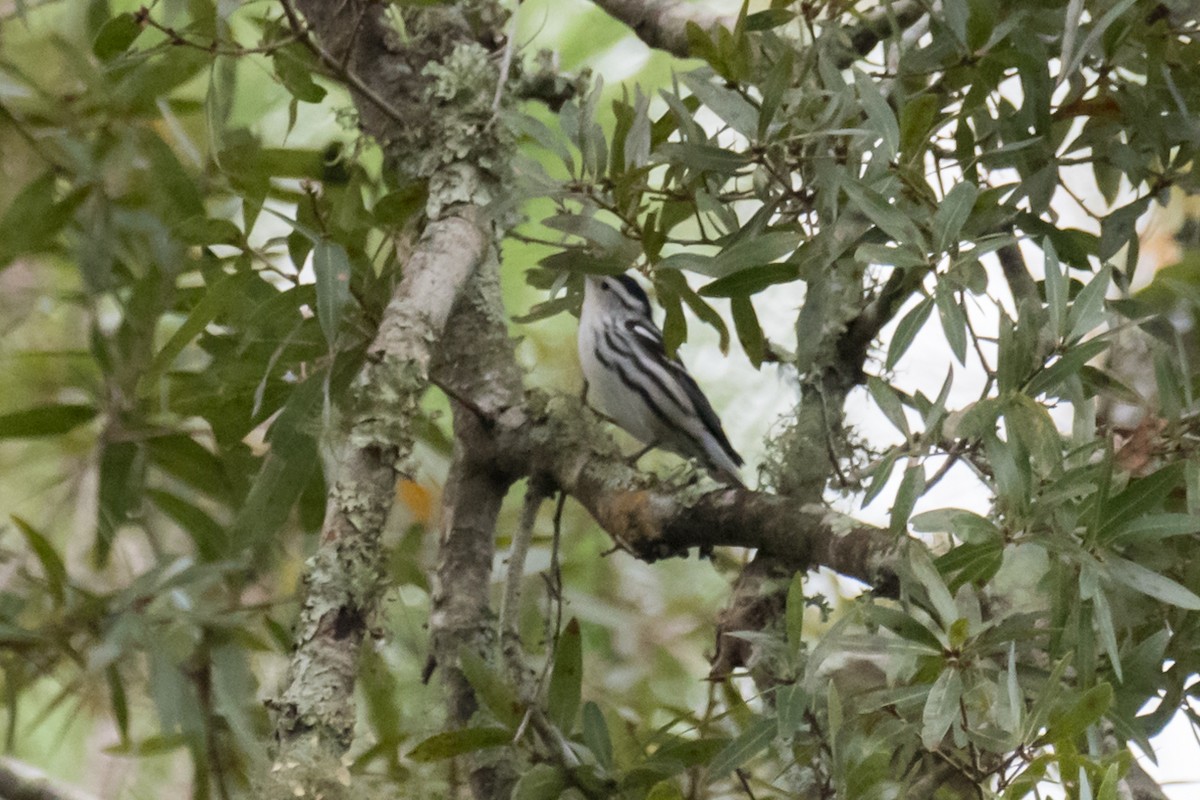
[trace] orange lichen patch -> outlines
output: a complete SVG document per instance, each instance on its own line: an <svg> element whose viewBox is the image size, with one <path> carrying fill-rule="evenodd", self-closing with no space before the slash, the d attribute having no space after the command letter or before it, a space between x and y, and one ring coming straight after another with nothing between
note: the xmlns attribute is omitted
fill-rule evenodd
<svg viewBox="0 0 1200 800"><path fill-rule="evenodd" d="M1143 475L1151 471L1152 461L1160 449L1159 436L1166 427L1166 420L1153 416L1147 416L1136 428L1129 432L1115 432L1115 460L1120 468L1135 475Z"/></svg>
<svg viewBox="0 0 1200 800"><path fill-rule="evenodd" d="M429 489L414 481L403 479L397 483L396 492L396 499L412 513L415 522L428 523L432 520L434 502L433 494Z"/></svg>
<svg viewBox="0 0 1200 800"><path fill-rule="evenodd" d="M644 490L614 491L602 497L596 509L598 519L603 527L622 543L637 549L659 539L661 532L653 507L651 494Z"/></svg>

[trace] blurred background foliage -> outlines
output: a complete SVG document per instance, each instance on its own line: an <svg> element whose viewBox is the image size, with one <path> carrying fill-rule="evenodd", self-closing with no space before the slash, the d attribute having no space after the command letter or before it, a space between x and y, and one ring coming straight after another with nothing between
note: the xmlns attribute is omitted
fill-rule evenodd
<svg viewBox="0 0 1200 800"><path fill-rule="evenodd" d="M8 4L0 37L0 219L2 362L7 379L0 393L0 502L6 523L0 541L0 634L5 714L0 722L7 753L105 797L226 796L262 765L269 728L264 702L286 666L298 575L321 522L325 501L319 442L325 398L348 379L380 313L423 200L416 187L388 185L376 147L360 139L345 89L319 76L309 51L292 42L274 3L158 2L142 15L140 3L52 1ZM706 701L710 689L696 680L727 583L708 566L678 563L655 567L600 555L610 542L578 509L568 508L563 527L563 575L570 612L583 622L589 692L610 697L613 717L650 730ZM390 534L394 580L376 646L364 655L360 743L353 770L423 787L430 797L447 778L444 764L421 765L401 756L442 726L441 690L419 678L427 656L428 578L436 540L435 512L449 454L449 414L436 389L428 396L418 481L399 485ZM564 69L579 70L614 50L633 51L634 74L656 87L668 80L670 59L630 40L624 27L587 3L530 2L522 13L520 39L553 46ZM543 384L578 391L572 324L523 326L523 355ZM341 327L322 318L314 282L351 265L354 312ZM504 292L511 309L520 313L545 296L526 285L520 264L535 260L520 242L505 250ZM533 643L543 641L542 604L530 602L525 623ZM546 568L549 525L540 531L530 569ZM538 597L543 585L535 574L526 595Z"/></svg>
<svg viewBox="0 0 1200 800"><path fill-rule="evenodd" d="M953 2L894 58L847 72L849 44L831 33L796 56L782 26L813 34L789 3L756 3L749 32L693 37L693 62L649 50L589 2L525 1L515 34L525 53L551 47L562 71L603 77L558 114L532 103L507 120L521 141L515 210L530 221L504 242L504 293L533 383L577 393L572 316L581 272L641 268L665 310L664 329L715 398L736 443L772 487L788 490L797 463L773 417L791 409L810 367L830 364L829 337L868 301L886 296L886 329L850 402L874 419L829 445L849 475L826 499L903 532L911 524L938 545L936 562L911 549L900 603L871 602L828 575L790 583L783 627L755 639L784 681L764 695L750 679L704 683L714 622L745 554L647 565L626 557L570 502L561 529L565 617L579 620L583 709L566 721L605 793L631 797L780 796L808 784L848 797L888 797L919 790L909 767L934 754L988 790L1021 798L1046 781L1075 797L1115 797L1116 776L1181 707L1191 720L1200 604L1195 319L1200 297L1192 168L1200 94L1195 21L1183 5L1145 2ZM274 3L51 1L6 4L0 36L0 363L8 378L0 389L0 628L6 752L106 797L231 796L265 765L269 697L286 663L297 581L326 507L321 443L419 227L424 188L397 180L358 132L349 98L295 38ZM387 790L442 796L459 777L442 757L470 741L440 739L441 691L422 682L438 497L451 446L446 401L434 390L425 401L417 480L401 482L388 534L393 580L375 644L363 654L359 729L350 772ZM522 616L531 658L545 657L556 615L539 575L550 567L550 520L538 527ZM1164 210L1160 277L1139 292L1137 222L1156 201ZM1021 237L1037 281L1029 297L1007 292L993 253ZM543 764L523 780L524 798L557 796L562 776ZM807 12L853 25L872 9L816 3ZM1116 362L1125 346L1150 374L1129 373ZM1096 408L1134 409L1097 430ZM516 526L514 507L499 528L501 552ZM643 463L671 473L679 460L658 455Z"/></svg>

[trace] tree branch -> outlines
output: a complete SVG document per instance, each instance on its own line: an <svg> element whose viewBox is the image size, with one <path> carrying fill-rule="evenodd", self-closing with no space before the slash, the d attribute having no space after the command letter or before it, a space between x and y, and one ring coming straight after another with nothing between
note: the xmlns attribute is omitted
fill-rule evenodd
<svg viewBox="0 0 1200 800"><path fill-rule="evenodd" d="M330 477L332 482L320 546L308 565L304 600L286 687L272 704L277 713L276 734L281 746L280 763L311 764L322 755L339 757L350 744L355 715L353 699L358 653L381 590L382 558L378 538L392 504L396 478L413 447L409 425L426 382L434 343L439 339L459 292L482 258L488 242L473 207L464 207L456 214L430 223L413 253L367 357L367 363L352 386L348 422Z"/></svg>
<svg viewBox="0 0 1200 800"><path fill-rule="evenodd" d="M677 56L686 58L690 55L686 29L687 23L692 22L707 32L718 26L733 29L737 20L737 14L720 14L680 0L594 0L595 4L611 16L629 26L638 37L650 47L667 51Z"/></svg>
<svg viewBox="0 0 1200 800"><path fill-rule="evenodd" d="M721 26L731 31L737 25L737 13L719 13L679 0L592 0L606 13L630 27L645 44L682 58L691 57L686 24L693 23L706 32ZM879 42L896 31L906 29L926 15L926 9L919 0L901 0L873 10L863 18L863 23L844 32L851 52L838 61L839 68L846 68L857 58L869 54Z"/></svg>
<svg viewBox="0 0 1200 800"><path fill-rule="evenodd" d="M800 499L744 489L727 488L704 491L693 483L670 483L642 474L627 464L595 415L574 398L533 393L524 409L512 409L499 421L497 436L505 470L547 475L562 489L579 501L607 533L637 557L650 561L685 554L690 547L705 550L718 546L753 547L782 560L795 569L821 565L869 584L882 594L895 594L898 584L892 564L893 537L886 531L860 523L817 504L806 503Z"/></svg>
<svg viewBox="0 0 1200 800"><path fill-rule="evenodd" d="M13 758L5 756L0 758L0 797L4 800L95 800L93 795L57 781L31 765Z"/></svg>
<svg viewBox="0 0 1200 800"><path fill-rule="evenodd" d="M437 572L430 623L433 661L439 668L448 703L450 723L456 728L468 725L478 708L474 692L459 667L460 653L467 648L491 663L496 659L496 632L490 599L496 523L502 501L519 473L498 468L493 420L522 399L521 376L499 305L500 287L493 253L466 290L448 327L433 371L439 385L450 387L451 397L470 397L471 408L454 401L455 453L443 498L443 510ZM506 753L473 756L469 777L474 797L480 800L507 798L516 779L516 771Z"/></svg>

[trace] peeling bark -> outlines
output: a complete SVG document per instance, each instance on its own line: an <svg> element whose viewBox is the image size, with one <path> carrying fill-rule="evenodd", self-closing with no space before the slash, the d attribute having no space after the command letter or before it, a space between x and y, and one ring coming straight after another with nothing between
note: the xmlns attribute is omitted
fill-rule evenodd
<svg viewBox="0 0 1200 800"><path fill-rule="evenodd" d="M413 441L408 426L426 382L434 342L439 339L457 295L482 258L486 244L485 234L473 221L473 210L463 209L464 215L431 222L413 255L368 354L368 361L352 386L348 425L334 473L319 549L307 565L303 606L285 690L273 701L281 763L309 763L323 754L337 758L350 744L355 716L353 696L359 651L382 589L382 550L378 540L392 504L397 474L404 472Z"/></svg>
<svg viewBox="0 0 1200 800"><path fill-rule="evenodd" d="M491 662L497 653L496 618L490 604L496 522L503 499L519 473L500 469L488 415L500 414L522 399L521 377L503 319L494 255L479 271L464 294L447 330L435 369L437 380L457 395L470 397L474 408L454 405L455 451L444 495L437 571L430 622L432 651L430 667L436 666L446 693L451 727L468 726L479 707L473 691L459 667L459 655L465 647ZM518 775L508 754L474 754L469 760L469 780L474 797L480 800L507 798Z"/></svg>

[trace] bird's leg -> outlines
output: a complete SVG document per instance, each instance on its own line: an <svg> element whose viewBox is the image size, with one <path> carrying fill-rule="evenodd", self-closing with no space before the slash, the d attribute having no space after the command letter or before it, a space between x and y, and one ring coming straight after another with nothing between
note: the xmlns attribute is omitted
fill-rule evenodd
<svg viewBox="0 0 1200 800"><path fill-rule="evenodd" d="M636 469L639 461L643 457L651 450L657 448L657 442L651 442L628 458L627 462L630 467Z"/></svg>
<svg viewBox="0 0 1200 800"><path fill-rule="evenodd" d="M583 404L587 405L587 398L589 386L588 382L586 378L584 378L583 383L582 390L580 395L580 399Z"/></svg>

